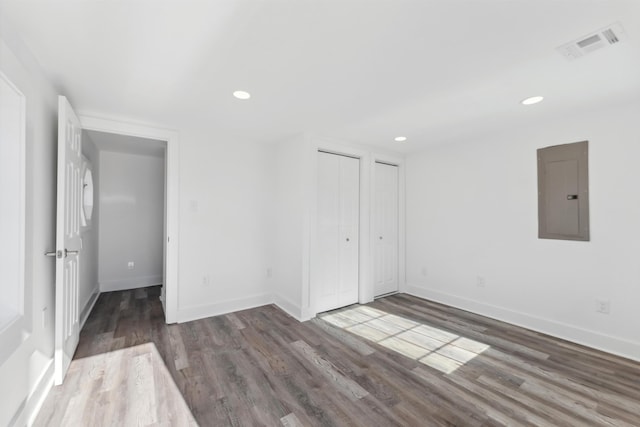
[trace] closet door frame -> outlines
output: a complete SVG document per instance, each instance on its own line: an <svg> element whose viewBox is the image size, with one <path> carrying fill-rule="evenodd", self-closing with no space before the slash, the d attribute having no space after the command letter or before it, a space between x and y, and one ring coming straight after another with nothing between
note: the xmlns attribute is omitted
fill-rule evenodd
<svg viewBox="0 0 640 427"><path fill-rule="evenodd" d="M399 291L398 268L399 236L398 224L399 220L398 204L399 186L399 167L395 165L379 161L375 163L373 180L374 190L372 194L372 229L375 234L372 242L374 255L373 259L374 267L374 288L375 298L397 292Z"/></svg>
<svg viewBox="0 0 640 427"><path fill-rule="evenodd" d="M371 287L371 297L367 298L367 283L371 282L369 261L370 253L370 219L369 210L370 186L370 154L365 150L359 148L347 146L338 142L325 138L309 137L309 166L310 190L308 196L309 213L308 220L304 222L308 238L308 253L303 255L303 260L309 260L303 264L303 276L308 277L308 284L302 288L303 306L302 313L304 318L313 318L317 313L317 298L315 292L318 288L315 274L317 270L316 265L316 255L318 238L317 233L317 204L318 176L317 157L319 151L356 158L360 160L359 223L359 250L358 261L359 265L358 286L358 302L363 303L372 301L373 290Z"/></svg>
<svg viewBox="0 0 640 427"><path fill-rule="evenodd" d="M374 226L375 204L376 190L375 186L376 178L376 163L383 163L398 167L398 248L397 267L398 293L406 292L406 249L405 218L405 169L404 158L394 155L388 155L375 153L371 155L370 166L371 185L370 187L371 219L370 240L371 244L370 249L371 270L370 272L371 300L373 300L375 292L374 288L375 274L375 267L374 263L375 257L375 235L376 231Z"/></svg>
<svg viewBox="0 0 640 427"><path fill-rule="evenodd" d="M317 254L314 258L316 284L313 289L317 291L315 301L317 311L328 311L357 303L359 299L360 251L360 172L362 167L360 159L319 150L317 154L318 180L317 239Z"/></svg>
<svg viewBox="0 0 640 427"><path fill-rule="evenodd" d="M372 220L373 216L373 186L376 161L397 165L399 169L399 192L398 197L399 221L398 282L399 292L405 292L406 286L405 259L405 166L403 156L375 151L368 147L364 147L338 140L306 134L305 141L307 156L304 162L308 167L305 186L309 189L304 203L308 208L303 227L302 280L302 299L301 320L308 320L316 316L315 277L314 258L317 246L317 198L318 182L317 153L321 151L358 158L360 162L359 259L358 302L364 304L373 301L374 297L374 253Z"/></svg>

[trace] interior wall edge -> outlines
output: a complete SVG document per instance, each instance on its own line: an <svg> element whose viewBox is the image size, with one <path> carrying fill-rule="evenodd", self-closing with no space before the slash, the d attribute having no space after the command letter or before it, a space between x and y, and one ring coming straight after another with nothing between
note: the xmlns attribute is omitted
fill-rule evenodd
<svg viewBox="0 0 640 427"><path fill-rule="evenodd" d="M301 307L293 302L289 299L284 296L277 293L274 293L272 297L273 303L285 312L298 321L301 322L308 320L303 317Z"/></svg>
<svg viewBox="0 0 640 427"><path fill-rule="evenodd" d="M543 318L472 300L454 295L409 284L405 293L420 298L444 304L450 306L538 332L618 356L640 362L640 342L634 342L620 338L606 335L590 330L555 321L551 319Z"/></svg>

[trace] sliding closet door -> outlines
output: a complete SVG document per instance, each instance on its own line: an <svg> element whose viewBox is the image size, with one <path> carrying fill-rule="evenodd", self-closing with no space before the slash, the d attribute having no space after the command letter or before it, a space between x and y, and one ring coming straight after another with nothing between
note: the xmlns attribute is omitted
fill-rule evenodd
<svg viewBox="0 0 640 427"><path fill-rule="evenodd" d="M359 253L359 159L322 152L318 152L317 247L314 263L316 280L315 282L316 308L318 312L334 309L358 302Z"/></svg>
<svg viewBox="0 0 640 427"><path fill-rule="evenodd" d="M374 200L374 280L374 295L377 296L398 291L398 261L399 239L398 233L399 223L398 192L398 167L382 163L375 163Z"/></svg>

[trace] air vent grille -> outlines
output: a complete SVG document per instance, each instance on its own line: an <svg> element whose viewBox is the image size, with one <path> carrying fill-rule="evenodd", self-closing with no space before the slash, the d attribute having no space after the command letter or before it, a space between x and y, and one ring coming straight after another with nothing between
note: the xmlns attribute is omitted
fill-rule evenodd
<svg viewBox="0 0 640 427"><path fill-rule="evenodd" d="M577 42L577 45L581 48L586 48L591 45L592 45L601 41L601 40L600 36L596 34L585 39Z"/></svg>
<svg viewBox="0 0 640 427"><path fill-rule="evenodd" d="M619 42L619 40L615 33L614 33L612 29L609 28L605 30L602 33L607 41L610 43L608 44L614 44Z"/></svg>
<svg viewBox="0 0 640 427"><path fill-rule="evenodd" d="M559 53L569 60L574 60L592 52L596 50L616 44L623 40L626 34L621 24L618 22L601 29L585 36L563 45L557 48Z"/></svg>

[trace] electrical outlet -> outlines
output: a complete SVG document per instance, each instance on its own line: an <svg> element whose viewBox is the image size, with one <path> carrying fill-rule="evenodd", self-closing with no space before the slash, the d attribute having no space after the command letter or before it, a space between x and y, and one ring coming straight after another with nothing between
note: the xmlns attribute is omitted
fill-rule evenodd
<svg viewBox="0 0 640 427"><path fill-rule="evenodd" d="M598 299L596 301L596 311L603 314L609 314L610 312L610 300Z"/></svg>
<svg viewBox="0 0 640 427"><path fill-rule="evenodd" d="M202 278L202 285L206 287L210 285L210 279L209 275L204 275Z"/></svg>
<svg viewBox="0 0 640 427"><path fill-rule="evenodd" d="M427 274L427 269L426 267L422 267L421 272L422 276L425 276L426 278Z"/></svg>
<svg viewBox="0 0 640 427"><path fill-rule="evenodd" d="M272 276L272 268L267 268L266 273L267 278L271 278Z"/></svg>
<svg viewBox="0 0 640 427"><path fill-rule="evenodd" d="M134 269L135 265L135 262L133 261L129 261L127 264L127 269L131 270Z"/></svg>
<svg viewBox="0 0 640 427"><path fill-rule="evenodd" d="M477 276L477 278L476 283L478 287L485 287L486 281L485 283L485 278L481 276Z"/></svg>

